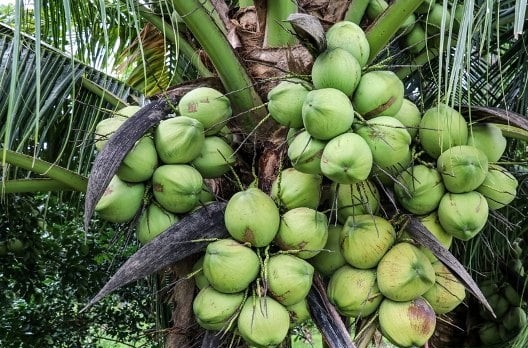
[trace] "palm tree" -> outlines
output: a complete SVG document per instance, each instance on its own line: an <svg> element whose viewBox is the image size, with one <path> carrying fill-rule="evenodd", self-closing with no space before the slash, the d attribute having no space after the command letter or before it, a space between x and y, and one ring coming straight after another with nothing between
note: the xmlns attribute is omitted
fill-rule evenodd
<svg viewBox="0 0 528 348"><path fill-rule="evenodd" d="M440 1L440 28L429 27L427 46L417 54L413 46L405 45L406 21L416 9L423 9L418 18L423 25L428 18L427 4L435 1L411 0L390 0L387 9L376 14L374 1L363 0L341 1L259 1L159 0L147 2L131 0L113 1L36 1L26 10L18 0L7 20L13 27L1 26L3 52L0 81L3 87L0 108L3 163L8 163L3 172L3 192L10 193L55 190L85 192L94 154L92 136L96 124L114 110L128 104L145 104L145 98L155 101L176 101L187 86L206 85L221 88L230 99L235 114L228 127L245 142L239 151L245 163L238 169L243 184L248 185L256 172L261 187L267 191L282 165L286 128L277 126L267 115L266 105L267 93L284 77L309 78L311 66L316 56L325 49L324 29L341 20L349 20L364 27L371 49L366 70L394 70L405 84L406 95L424 110L439 101L449 104L479 106L469 113L470 118L494 116L504 133L512 138L507 155L519 177L525 176L527 158L522 146L528 137L525 118L509 118L510 113L528 115L527 72L525 43L528 38L523 1L466 0ZM469 244L459 246L453 251L477 279L483 271L501 274L489 254L511 256L511 242L522 236L526 191L525 181L521 181L520 197L509 210L492 217L488 230ZM168 299L173 304L172 323L174 330L167 336L167 346L184 346L196 343L196 331L180 332L191 324L192 285L181 280ZM172 267L172 276L179 279L190 273L194 258L190 257ZM233 184L221 179L217 195L226 200L233 192ZM508 231L499 237L494 231ZM78 199L78 194L64 199ZM357 345L370 341L371 336Z"/></svg>

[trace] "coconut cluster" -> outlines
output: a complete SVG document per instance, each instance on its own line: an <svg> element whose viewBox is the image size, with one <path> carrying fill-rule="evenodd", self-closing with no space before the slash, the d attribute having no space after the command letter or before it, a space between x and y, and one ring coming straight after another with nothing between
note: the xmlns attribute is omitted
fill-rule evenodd
<svg viewBox="0 0 528 348"><path fill-rule="evenodd" d="M350 22L338 22L326 33L327 49L317 57L312 67L311 80L286 79L268 93L270 115L280 124L290 128L288 135L288 160L292 167L282 170L273 186L272 195L281 209L286 210L285 217L301 203L310 208L329 212L328 237L322 251L308 260L328 280L327 296L342 315L353 318L365 317L377 312L382 333L397 346L407 347L424 345L434 332L437 315L450 312L465 299L465 287L428 249L413 242L402 227L380 216L381 206L380 190L393 189L396 204L405 212L416 216L428 231L448 250L454 238L466 241L472 238L485 227L490 209L499 209L510 203L516 196L517 181L513 175L497 164L506 148L506 141L499 128L491 124L468 124L462 115L449 105L440 103L422 113L412 101L404 98L404 85L392 71L363 71L369 55L368 43L360 27Z"/></svg>
<svg viewBox="0 0 528 348"><path fill-rule="evenodd" d="M193 310L198 323L208 330L230 330L236 328L238 334L250 345L261 347L276 346L286 338L290 325L310 319L306 299L312 284L314 268L307 260L318 254L326 243L328 232L328 217L314 209L318 206L320 178L291 169L283 171L282 176L289 187L281 185L278 181L273 184L273 196L283 209L283 215L274 199L259 189L252 187L233 195L226 205L224 222L231 238L218 240L208 244L205 254L194 267L196 284L200 290L193 303ZM305 188L310 188L317 195L312 198ZM303 195L304 199L298 199L299 192Z"/></svg>
<svg viewBox="0 0 528 348"><path fill-rule="evenodd" d="M236 161L229 137L225 136L225 125L232 112L228 98L217 90L206 87L198 87L186 93L177 106L177 112L139 139L123 160L118 170L95 208L100 218L111 222L120 223L131 221L142 208L136 231L138 240L143 244L147 243L179 220L181 216L214 199L205 179L220 177L227 172ZM98 150L102 150L110 136L129 118L140 109L136 106L129 106L118 111L111 117L103 120L96 125L95 145Z"/></svg>

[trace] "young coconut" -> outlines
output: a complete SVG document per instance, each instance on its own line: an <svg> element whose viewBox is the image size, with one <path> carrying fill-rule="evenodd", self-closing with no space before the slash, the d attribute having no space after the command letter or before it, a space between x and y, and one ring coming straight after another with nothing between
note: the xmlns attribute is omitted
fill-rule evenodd
<svg viewBox="0 0 528 348"><path fill-rule="evenodd" d="M358 269L354 268L349 265L344 265L335 272L331 277L328 284L327 291L329 301L336 306L336 309L343 315L356 318L359 317L365 317L373 313L379 306L384 296L381 294L377 285L375 269Z"/></svg>
<svg viewBox="0 0 528 348"><path fill-rule="evenodd" d="M223 329L227 329L231 320L233 320L241 306L244 299L244 293L242 292L229 294L217 291L212 286L208 286L201 289L193 300L193 312L198 323L202 327L208 330L219 331Z"/></svg>
<svg viewBox="0 0 528 348"><path fill-rule="evenodd" d="M273 119L280 124L290 128L299 128L303 127L302 112L302 106L309 91L305 86L305 83L301 81L292 80L290 81L282 81L268 93L268 110Z"/></svg>
<svg viewBox="0 0 528 348"><path fill-rule="evenodd" d="M303 259L311 258L320 253L326 243L328 236L328 220L325 214L309 208L301 207L290 210L281 217L279 229L275 239L279 247L283 250L299 251L294 254Z"/></svg>
<svg viewBox="0 0 528 348"><path fill-rule="evenodd" d="M203 145L199 154L191 163L200 173L205 178L215 178L223 175L229 171L236 161L232 147L220 137L216 136L209 136L205 138Z"/></svg>
<svg viewBox="0 0 528 348"><path fill-rule="evenodd" d="M341 91L347 96L351 96L360 82L361 76L361 66L357 59L349 52L341 48L329 49L319 55L316 59L312 67L311 73L313 84L316 89L329 88L334 88Z"/></svg>
<svg viewBox="0 0 528 348"><path fill-rule="evenodd" d="M292 305L286 307L289 313L291 321L290 327L292 328L298 325L311 319L311 317L308 306L307 300L305 298L299 302Z"/></svg>
<svg viewBox="0 0 528 348"><path fill-rule="evenodd" d="M181 164L189 162L196 158L200 153L204 144L204 127L198 120L184 116L180 116L161 121L156 129L154 138L157 152L160 158L164 163L171 164Z"/></svg>
<svg viewBox="0 0 528 348"><path fill-rule="evenodd" d="M433 34L437 34L447 29L451 20L450 11L447 9L444 10L443 5L439 3L434 3L429 9L426 18L426 22L427 32Z"/></svg>
<svg viewBox="0 0 528 348"><path fill-rule="evenodd" d="M383 0L370 0L367 7L366 12L367 17L371 20L373 21L387 9L389 5L388 5L387 1Z"/></svg>
<svg viewBox="0 0 528 348"><path fill-rule="evenodd" d="M100 199L96 205L95 210L101 218L109 222L120 223L126 222L132 219L142 205L145 189L145 185L142 183L128 183L121 180L118 176L114 176Z"/></svg>
<svg viewBox="0 0 528 348"><path fill-rule="evenodd" d="M116 174L124 181L133 182L141 182L150 179L155 169L158 165L158 155L152 138L145 136L136 142L134 146L124 158L120 165Z"/></svg>
<svg viewBox="0 0 528 348"><path fill-rule="evenodd" d="M415 214L422 215L430 213L436 209L445 192L445 188L440 174L436 170L423 165L417 165L407 169L398 175L394 184L394 190L395 196L399 203L407 210Z"/></svg>
<svg viewBox="0 0 528 348"><path fill-rule="evenodd" d="M289 145L288 150L288 156L294 168L301 172L309 174L321 174L321 157L327 142L313 138L308 132L304 131L295 136Z"/></svg>
<svg viewBox="0 0 528 348"><path fill-rule="evenodd" d="M405 35L404 40L404 46L408 49L410 53L416 55L423 51L426 46L426 34L424 29L420 23L415 23L414 27Z"/></svg>
<svg viewBox="0 0 528 348"><path fill-rule="evenodd" d="M338 269L346 264L346 261L342 254L340 244L340 236L343 226L339 225L330 225L328 228L328 236L327 241L322 251L315 256L309 259L309 261L315 268L318 272L325 276L330 276Z"/></svg>
<svg viewBox="0 0 528 348"><path fill-rule="evenodd" d="M372 169L370 177L375 178L383 184L388 186L392 186L396 180L397 176L412 165L413 161L413 154L410 150L405 158L390 166L382 166L375 164Z"/></svg>
<svg viewBox="0 0 528 348"><path fill-rule="evenodd" d="M381 259L377 267L377 275L378 285L380 290L384 296L394 301L409 301L422 295L434 285L435 281L435 272L429 259L422 252L418 247L406 242L401 242L394 245Z"/></svg>
<svg viewBox="0 0 528 348"><path fill-rule="evenodd" d="M102 150L110 138L124 122L126 120L123 118L119 118L112 117L101 120L96 126L94 139L95 141L95 146L98 151Z"/></svg>
<svg viewBox="0 0 528 348"><path fill-rule="evenodd" d="M203 265L203 271L205 276L212 287L216 290L225 293L234 293L242 291L248 287L250 283L256 279L260 269L260 263L259 258L253 250L231 239L222 239L208 244L204 258Z"/></svg>
<svg viewBox="0 0 528 348"><path fill-rule="evenodd" d="M430 233L436 238L439 243L447 249L449 249L452 243L453 236L445 231L442 227L439 221L437 212L436 211L424 216L420 217L419 220ZM419 246L420 250L426 255L431 262L433 262L437 260L436 256L428 248L423 246Z"/></svg>
<svg viewBox="0 0 528 348"><path fill-rule="evenodd" d="M466 145L468 138L468 129L467 124L461 114L452 108L441 103L436 106L426 111L423 116L419 126L419 136L421 145L427 154L434 158L438 158L442 152L453 146L462 145Z"/></svg>
<svg viewBox="0 0 528 348"><path fill-rule="evenodd" d="M517 193L518 181L511 173L501 166L495 165L489 165L488 172L483 182L476 190L476 191L480 193L486 198L489 209L495 210L503 207L511 203L515 198Z"/></svg>
<svg viewBox="0 0 528 348"><path fill-rule="evenodd" d="M171 212L176 213L185 213L191 211L199 202L203 184L203 179L199 172L191 166L182 164L176 164L172 165L164 165L157 168L154 173L152 179L153 193L155 198L162 207Z"/></svg>
<svg viewBox="0 0 528 348"><path fill-rule="evenodd" d="M283 305L288 306L292 305L301 301L307 296L312 284L314 268L310 263L296 256L287 254L279 254L269 258L266 269L268 290L271 296Z"/></svg>
<svg viewBox="0 0 528 348"><path fill-rule="evenodd" d="M485 154L475 147L466 145L452 147L443 152L438 158L437 163L437 169L441 174L445 187L449 192L456 193L470 192L478 188L483 182L488 172L488 160Z"/></svg>
<svg viewBox="0 0 528 348"><path fill-rule="evenodd" d="M343 184L333 184L332 187L336 197L335 197L334 201L337 212L337 218L340 223L345 223L349 216L368 214L372 215L377 213L379 207L380 197L377 187L369 180L366 180L349 185Z"/></svg>
<svg viewBox="0 0 528 348"><path fill-rule="evenodd" d="M467 241L472 238L483 229L487 221L489 211L487 201L483 195L475 191L457 194L453 193L446 193L441 200L438 209L438 216L440 223L446 232L461 240Z"/></svg>
<svg viewBox="0 0 528 348"><path fill-rule="evenodd" d="M309 92L303 104L302 111L303 124L307 132L316 139L325 140L331 139L346 132L350 129L354 119L354 109L348 97L342 91L332 88L324 88Z"/></svg>
<svg viewBox="0 0 528 348"><path fill-rule="evenodd" d="M322 179L321 175L303 173L293 168L288 168L281 171L281 172L272 184L271 193L271 197L277 202L279 206L288 210L300 207L307 207L315 210L319 204Z"/></svg>
<svg viewBox="0 0 528 348"><path fill-rule="evenodd" d="M190 117L200 121L205 130L205 135L213 135L219 132L224 127L227 120L232 115L232 111L229 99L224 95L215 89L207 87L198 87L186 93L181 99L178 105L180 115Z"/></svg>
<svg viewBox="0 0 528 348"><path fill-rule="evenodd" d="M135 105L130 105L132 106L127 106L116 111L113 115L114 118L121 118L124 120L131 117L141 109L140 107Z"/></svg>
<svg viewBox="0 0 528 348"><path fill-rule="evenodd" d="M179 218L175 215L165 210L153 202L149 204L140 216L136 231L136 235L139 241L143 244L148 243L172 225L179 221Z"/></svg>
<svg viewBox="0 0 528 348"><path fill-rule="evenodd" d="M262 247L268 245L275 237L279 228L280 220L279 210L272 199L266 194L258 188L248 188L250 189L238 192L232 196L227 205L224 216L225 225L230 235L235 239L245 243L249 243L253 246L258 247Z"/></svg>
<svg viewBox="0 0 528 348"><path fill-rule="evenodd" d="M196 286L198 289L202 289L209 286L209 282L205 276L203 272L203 265L204 255L202 255L196 262L193 266L192 269Z"/></svg>
<svg viewBox="0 0 528 348"><path fill-rule="evenodd" d="M389 167L407 158L410 151L411 138L405 127L400 121L393 117L387 116L378 116L367 121L366 124L354 127L356 133L362 137L367 143L372 153L374 163L382 167Z"/></svg>
<svg viewBox="0 0 528 348"><path fill-rule="evenodd" d="M290 318L287 309L281 304L270 297L264 296L265 297L248 298L241 309L238 319L238 331L240 335L249 345L259 347L273 347L278 345L286 338L290 325Z"/></svg>
<svg viewBox="0 0 528 348"><path fill-rule="evenodd" d="M396 239L396 233L392 225L382 217L367 214L365 215L350 216L346 221L341 232L340 239L341 251L346 261L351 265L360 269L368 269L376 267L382 258L392 246Z"/></svg>
<svg viewBox="0 0 528 348"><path fill-rule="evenodd" d="M426 299L433 309L436 314L442 314L450 312L458 306L465 299L465 287L450 271L443 263L438 260L432 263L432 265L435 271L436 281L434 285L426 292L422 295L424 299Z"/></svg>
<svg viewBox="0 0 528 348"><path fill-rule="evenodd" d="M373 163L373 158L372 153L368 144L362 137L354 133L345 133L334 138L327 143L323 151L321 159L321 170L324 175L333 181L342 184L352 184L366 180L370 173Z"/></svg>
<svg viewBox="0 0 528 348"><path fill-rule="evenodd" d="M400 109L403 103L404 91L403 83L393 71L371 71L363 75L352 99L352 103L355 111L359 113L366 118L372 118L379 115L390 116L394 116Z"/></svg>
<svg viewBox="0 0 528 348"><path fill-rule="evenodd" d="M405 127L407 131L411 137L411 140L415 138L418 132L419 125L421 121L421 113L417 106L414 103L407 99L403 99L402 105L400 109L393 117L400 121Z"/></svg>
<svg viewBox="0 0 528 348"><path fill-rule="evenodd" d="M436 316L434 311L426 300L422 298L417 298L410 301L398 302L388 299L384 299L380 305L378 311L381 333L393 343L400 347L419 347L424 346L433 334L436 326Z"/></svg>
<svg viewBox="0 0 528 348"><path fill-rule="evenodd" d="M507 143L506 139L503 135L501 129L493 124L488 124L483 124L473 125L470 129L470 136L469 134L467 145L474 146L486 154L489 162L497 162L502 156L506 148Z"/></svg>
<svg viewBox="0 0 528 348"><path fill-rule="evenodd" d="M327 49L341 48L352 54L358 61L361 67L365 66L368 61L370 53L370 48L369 43L364 32L360 26L350 21L340 21L331 26L326 33Z"/></svg>

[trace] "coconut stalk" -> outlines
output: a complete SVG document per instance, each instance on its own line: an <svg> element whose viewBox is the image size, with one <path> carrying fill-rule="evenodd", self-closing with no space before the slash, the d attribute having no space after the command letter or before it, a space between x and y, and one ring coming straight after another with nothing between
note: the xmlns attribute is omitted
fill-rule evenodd
<svg viewBox="0 0 528 348"><path fill-rule="evenodd" d="M352 22L359 25L364 15L369 3L369 0L352 0L348 8L344 19Z"/></svg>
<svg viewBox="0 0 528 348"><path fill-rule="evenodd" d="M3 149L5 156L2 156L2 161L10 164L48 177L76 191L85 192L87 187L87 178L55 164L13 151L5 149ZM26 186L22 183L17 183L18 189L29 189L29 186ZM35 184L29 184L25 182L26 185L37 185Z"/></svg>
<svg viewBox="0 0 528 348"><path fill-rule="evenodd" d="M272 48L285 47L294 45L297 41L293 34L293 29L290 23L286 22L286 20L290 14L297 13L298 9L296 0L267 0L266 23L265 27L264 44L264 48Z"/></svg>
<svg viewBox="0 0 528 348"><path fill-rule="evenodd" d="M84 77L82 77L81 82L83 87L101 98L115 107L119 109L125 107L130 105L125 101L109 91L103 88L99 85L95 83Z"/></svg>
<svg viewBox="0 0 528 348"><path fill-rule="evenodd" d="M143 7L138 11L142 17L148 21L164 34L165 38L176 45L182 54L186 56L202 77L209 77L213 76L212 72L203 64L198 54L186 40L180 35L179 31L175 30L170 23L168 23L159 16Z"/></svg>
<svg viewBox="0 0 528 348"><path fill-rule="evenodd" d="M209 15L199 0L171 0L175 9L181 16L189 29L208 55L216 69L234 108L236 113L247 113L237 119L240 125L245 132L251 132L265 116L266 112L261 99L253 86L253 82L249 76L230 45L226 37L217 25L211 20Z"/></svg>
<svg viewBox="0 0 528 348"><path fill-rule="evenodd" d="M370 52L369 63L371 63L378 54L382 50L386 47L390 40L409 16L416 10L423 1L424 0L395 0L374 22L366 31L365 33L370 45Z"/></svg>

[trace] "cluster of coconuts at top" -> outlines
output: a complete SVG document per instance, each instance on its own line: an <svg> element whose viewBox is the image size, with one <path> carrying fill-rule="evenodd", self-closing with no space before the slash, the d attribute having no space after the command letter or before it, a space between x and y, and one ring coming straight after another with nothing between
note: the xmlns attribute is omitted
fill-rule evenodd
<svg viewBox="0 0 528 348"><path fill-rule="evenodd" d="M498 209L511 202L516 194L517 181L507 170L493 163L500 159L507 143L499 128L486 124L469 126L461 114L447 105L439 104L422 114L412 102L404 98L404 85L392 71L363 71L369 56L369 45L362 28L350 22L338 22L326 34L328 49L315 59L310 81L292 79L281 82L268 93L268 111L276 122L288 127L288 159L292 167L281 170L273 184L270 195L254 187L235 193L226 206L224 222L231 238L211 242L195 267L194 274L199 291L192 304L197 322L208 330L228 330L236 327L237 333L252 346L267 347L280 344L287 335L290 325L310 318L306 301L315 269L328 278L328 297L342 315L351 318L365 317L377 311L381 332L397 346L424 345L434 332L437 314L449 312L462 302L465 296L464 286L428 249L415 245L398 224L376 215L380 209L379 185L393 188L397 202L408 212L418 215L421 223L448 249L453 237L464 240L472 238L485 226L489 209ZM234 160L231 152L214 144L212 154L217 154L214 169L204 169L199 160L208 151L204 141L215 136L230 115L229 101L214 90L196 89L183 97L178 107L179 116L163 121L144 142L154 143L150 147L154 158L148 166L145 154L136 166L149 167L152 173L133 183L119 171L114 179L127 189L119 190L113 181L96 208L102 218L117 222L129 220L141 205L146 181L152 183L154 201L141 218L138 228L139 237L143 221L158 234L177 220L176 215L190 212L199 204L211 199L210 194L203 198L204 178L224 175ZM110 199L118 190L123 198ZM138 207L130 207L133 195ZM164 164L158 166L158 156ZM155 208L159 213L148 213Z"/></svg>
<svg viewBox="0 0 528 348"><path fill-rule="evenodd" d="M204 180L219 177L229 171L236 159L230 143L232 139L225 125L232 112L229 99L217 90L206 87L198 87L185 94L178 105L178 115L164 120L154 129L140 139L126 156L95 208L100 218L110 222L121 223L132 220L147 198L149 203L140 216L136 231L137 237L144 245L179 220L181 215L191 211L207 202L214 200L214 196ZM102 120L96 127L95 146L99 151L105 146L108 139L127 119L138 111L140 107L130 106L117 111L113 117Z"/></svg>

